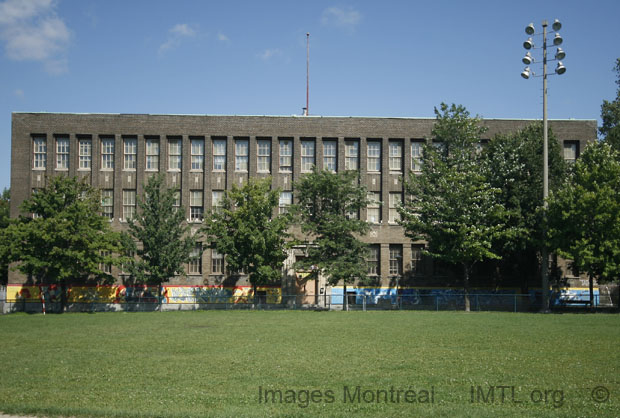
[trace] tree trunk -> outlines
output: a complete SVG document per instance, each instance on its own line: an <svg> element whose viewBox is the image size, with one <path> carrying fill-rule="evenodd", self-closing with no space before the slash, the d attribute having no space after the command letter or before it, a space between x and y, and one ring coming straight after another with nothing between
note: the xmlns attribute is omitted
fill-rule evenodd
<svg viewBox="0 0 620 418"><path fill-rule="evenodd" d="M343 295L344 295L343 306L345 311L348 311L348 299L346 282L344 282L344 286Z"/></svg>
<svg viewBox="0 0 620 418"><path fill-rule="evenodd" d="M464 294L465 310L466 312L470 312L470 308L469 287L469 276L470 274L468 266L465 264L463 264L464 274L464 284L463 282L464 290Z"/></svg>

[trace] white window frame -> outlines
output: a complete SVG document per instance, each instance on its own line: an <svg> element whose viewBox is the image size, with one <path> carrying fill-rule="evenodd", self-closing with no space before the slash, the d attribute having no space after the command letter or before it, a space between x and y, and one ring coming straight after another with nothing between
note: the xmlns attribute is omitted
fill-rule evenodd
<svg viewBox="0 0 620 418"><path fill-rule="evenodd" d="M402 270L403 262L403 246L399 244L393 244L389 246L389 276L401 276L403 269Z"/></svg>
<svg viewBox="0 0 620 418"><path fill-rule="evenodd" d="M123 220L126 221L134 218L136 211L136 189L123 189L122 194L123 192Z"/></svg>
<svg viewBox="0 0 620 418"><path fill-rule="evenodd" d="M359 166L359 140L345 140L345 170L358 170Z"/></svg>
<svg viewBox="0 0 620 418"><path fill-rule="evenodd" d="M223 275L225 271L224 259L224 255L220 253L215 249L211 249L211 274L219 275Z"/></svg>
<svg viewBox="0 0 620 418"><path fill-rule="evenodd" d="M114 218L114 189L101 189L101 198L102 216L103 216L111 220Z"/></svg>
<svg viewBox="0 0 620 418"><path fill-rule="evenodd" d="M262 173L271 173L271 140L257 140L257 172Z"/></svg>
<svg viewBox="0 0 620 418"><path fill-rule="evenodd" d="M291 139L279 139L279 172L288 173L292 172L293 141L292 139Z"/></svg>
<svg viewBox="0 0 620 418"><path fill-rule="evenodd" d="M315 140L301 140L301 173L310 172L315 165Z"/></svg>
<svg viewBox="0 0 620 418"><path fill-rule="evenodd" d="M124 170L135 171L137 166L137 138L123 138L124 148Z"/></svg>
<svg viewBox="0 0 620 418"><path fill-rule="evenodd" d="M402 171L402 141L398 140L390 140L388 145L389 149L389 171Z"/></svg>
<svg viewBox="0 0 620 418"><path fill-rule="evenodd" d="M114 163L115 157L114 159L115 145L115 138L111 138L101 138L101 157L102 161L101 168L103 170L114 170Z"/></svg>
<svg viewBox="0 0 620 418"><path fill-rule="evenodd" d="M333 172L337 171L337 140L323 140L323 169Z"/></svg>
<svg viewBox="0 0 620 418"><path fill-rule="evenodd" d="M423 150L424 143L421 141L411 141L411 170L415 172L420 172L422 168L422 164Z"/></svg>
<svg viewBox="0 0 620 418"><path fill-rule="evenodd" d="M397 224L400 219L400 216L398 212L398 207L402 206L402 193L398 192L389 192L389 213L388 222L391 224Z"/></svg>
<svg viewBox="0 0 620 418"><path fill-rule="evenodd" d="M197 243L195 247L191 251L190 255L192 258L188 264L188 274L193 275L198 275L202 274L202 243Z"/></svg>
<svg viewBox="0 0 620 418"><path fill-rule="evenodd" d="M293 201L293 195L292 191L282 191L281 193L280 191L279 204L279 214L283 214L288 212L290 206L292 205Z"/></svg>
<svg viewBox="0 0 620 418"><path fill-rule="evenodd" d="M369 202L367 206L367 222L373 224L379 224L381 221L381 192L374 192L370 191L372 192L367 192L367 198Z"/></svg>
<svg viewBox="0 0 620 418"><path fill-rule="evenodd" d="M227 139L214 139L212 142L213 166L213 171L225 171L226 167L226 155Z"/></svg>
<svg viewBox="0 0 620 418"><path fill-rule="evenodd" d="M92 164L92 139L87 138L83 138L78 140L79 156L79 170L91 170Z"/></svg>
<svg viewBox="0 0 620 418"><path fill-rule="evenodd" d="M181 171L182 167L182 139L168 139L168 171L172 171L176 172Z"/></svg>
<svg viewBox="0 0 620 418"><path fill-rule="evenodd" d="M193 138L190 140L191 146L191 171L203 172L204 168L204 147L205 141L201 138Z"/></svg>
<svg viewBox="0 0 620 418"><path fill-rule="evenodd" d="M224 191L220 190L213 190L212 193L212 203L211 201L212 210L217 211L221 208L223 207Z"/></svg>
<svg viewBox="0 0 620 418"><path fill-rule="evenodd" d="M61 136L56 137L56 170L60 170L65 171L69 169L69 137Z"/></svg>
<svg viewBox="0 0 620 418"><path fill-rule="evenodd" d="M239 138L241 139L235 139L235 172L248 172L249 164L249 140Z"/></svg>
<svg viewBox="0 0 620 418"><path fill-rule="evenodd" d="M376 244L370 244L367 261L367 274L370 276L380 276L380 258L381 250L380 245Z"/></svg>
<svg viewBox="0 0 620 418"><path fill-rule="evenodd" d="M367 141L367 172L381 172L381 145L382 145L380 141Z"/></svg>
<svg viewBox="0 0 620 418"><path fill-rule="evenodd" d="M202 190L190 190L190 222L202 222L204 215L203 192Z"/></svg>
<svg viewBox="0 0 620 418"><path fill-rule="evenodd" d="M34 136L33 139L33 168L35 169L42 170L46 169L47 155L47 138L44 136Z"/></svg>
<svg viewBox="0 0 620 418"><path fill-rule="evenodd" d="M146 146L145 155L146 153L145 162L145 167L146 171L159 171L159 160L160 154L159 139L147 138L146 141Z"/></svg>

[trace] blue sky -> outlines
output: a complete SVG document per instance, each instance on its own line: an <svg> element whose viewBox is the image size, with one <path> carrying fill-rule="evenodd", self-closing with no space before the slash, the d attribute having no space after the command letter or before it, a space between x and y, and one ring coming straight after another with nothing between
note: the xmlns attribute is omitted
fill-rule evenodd
<svg viewBox="0 0 620 418"><path fill-rule="evenodd" d="M433 108L442 102L463 104L474 115L490 118L542 118L542 79L522 80L524 27L532 21L540 31L542 20L561 19L567 73L549 78L549 118L599 119L602 99L614 99L616 88L613 64L620 55L619 1L615 0L567 1L431 1L280 1L37 0L0 0L0 167L0 188L10 186L10 165L11 111L47 112L284 115L301 114L306 98L306 32L310 33L310 114L326 116L366 116L433 117Z"/></svg>

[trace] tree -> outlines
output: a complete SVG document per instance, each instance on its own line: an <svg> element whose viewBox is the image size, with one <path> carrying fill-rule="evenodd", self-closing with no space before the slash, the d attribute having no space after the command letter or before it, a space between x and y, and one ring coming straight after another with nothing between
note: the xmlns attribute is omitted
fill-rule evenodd
<svg viewBox="0 0 620 418"><path fill-rule="evenodd" d="M279 190L271 190L271 177L260 180L251 180L240 187L234 185L224 196L221 208L213 212L205 222L204 231L210 247L225 255L228 269L233 272L246 272L253 289L253 296L257 296L256 287L281 282L283 264L287 257L286 251L288 234L286 232L290 224L290 215L286 213L273 216L279 201Z"/></svg>
<svg viewBox="0 0 620 418"><path fill-rule="evenodd" d="M400 211L402 224L406 234L414 240L425 239L428 245L424 252L430 256L461 268L465 302L465 310L470 311L469 290L471 273L475 264L487 259L497 259L501 257L493 248L493 244L509 233L506 210L499 200L500 190L491 186L488 182L478 149L483 128L479 124L479 118L472 118L464 107L442 103L440 109L434 108L437 120L432 132L434 145L425 145L421 175L411 172L405 184L407 197Z"/></svg>
<svg viewBox="0 0 620 418"><path fill-rule="evenodd" d="M617 74L616 84L619 86L617 90L615 100L611 102L604 100L601 106L601 113L602 125L599 129L599 131L604 137L605 142L611 145L616 151L620 151L620 58L618 58L614 67L614 70Z"/></svg>
<svg viewBox="0 0 620 418"><path fill-rule="evenodd" d="M306 244L307 256L295 264L297 268L324 274L331 286L343 283L346 297L346 285L367 277L367 245L358 238L368 233L369 225L357 216L360 210L368 205L366 188L359 184L358 173L353 171L335 173L325 170L321 171L314 167L312 172L303 176L295 185L298 199L297 212L300 218L301 230L306 236Z"/></svg>
<svg viewBox="0 0 620 418"><path fill-rule="evenodd" d="M10 215L10 189L5 188L0 196L0 231L2 231L9 225ZM4 259L0 257L0 284L6 284L8 281L8 263Z"/></svg>
<svg viewBox="0 0 620 418"><path fill-rule="evenodd" d="M507 279L512 282L521 281L522 292L527 292L530 278L540 278L540 251L543 244L543 166L542 162L543 146L543 131L542 123L534 123L514 133L497 135L489 141L483 152L483 162L486 166L487 178L492 187L500 189L499 199L508 212L508 223L514 233L495 243L495 251L502 254L502 259L496 261L502 279ZM549 130L549 190L557 190L564 180L566 173L566 163L562 157L560 144Z"/></svg>
<svg viewBox="0 0 620 418"><path fill-rule="evenodd" d="M550 195L548 215L550 244L562 256L572 260L575 266L580 270L588 273L590 290L590 303L593 307L593 280L595 276L600 281L609 281L620 277L620 160L618 151L613 150L610 144L602 143L594 143L587 146L584 152L576 163L574 171L560 189Z"/></svg>
<svg viewBox="0 0 620 418"><path fill-rule="evenodd" d="M122 251L121 236L110 229L108 220L100 215L100 192L74 177L57 176L51 178L45 188L38 191L22 203L21 209L24 214L12 220L3 233L0 249L9 263L17 262L16 269L27 275L38 284L59 284L63 290L61 303L62 311L66 304L66 286L71 283L90 279L109 280L114 279L102 270L101 265L117 263L113 255Z"/></svg>
<svg viewBox="0 0 620 418"><path fill-rule="evenodd" d="M137 255L137 259L131 259L124 268L128 271L136 282L140 283L157 285L160 304L162 293L162 284L176 275L184 275L184 265L192 259L191 254L196 247L197 243L196 237L190 233L190 227L185 223L184 208L174 208L176 191L165 186L165 177L160 174L149 177L144 189L144 195L138 201L138 210L135 218L128 220L130 240L127 246L131 251ZM136 246L135 241L141 243Z"/></svg>

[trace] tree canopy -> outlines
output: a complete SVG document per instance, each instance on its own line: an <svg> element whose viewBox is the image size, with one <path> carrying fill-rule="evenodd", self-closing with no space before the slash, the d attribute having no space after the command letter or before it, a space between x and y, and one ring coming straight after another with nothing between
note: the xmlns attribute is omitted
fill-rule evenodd
<svg viewBox="0 0 620 418"><path fill-rule="evenodd" d="M226 192L221 206L206 219L203 231L210 247L225 255L228 270L232 272L247 272L256 297L256 286L277 284L281 280L283 263L287 257L286 251L288 235L287 231L291 219L288 213L274 215L274 211L278 206L280 190L271 190L271 177L260 180L251 180L240 187L233 185L232 189Z"/></svg>
<svg viewBox="0 0 620 418"><path fill-rule="evenodd" d="M130 240L126 246L138 257L129 261L124 267L137 282L155 284L160 286L176 275L185 275L184 265L190 261L192 252L196 247L196 237L190 233L190 228L185 222L185 210L181 207L175 209L176 191L165 186L165 177L160 174L150 176L144 188L144 194L137 200L138 208L135 218L128 220Z"/></svg>
<svg viewBox="0 0 620 418"><path fill-rule="evenodd" d="M315 167L312 172L304 175L295 185L298 201L297 210L300 220L301 230L306 236L306 246L307 256L297 262L296 267L304 270L320 272L326 276L328 282L332 285L353 283L357 279L365 279L367 275L367 245L358 238L368 233L370 226L364 221L359 219L360 210L368 205L366 188L360 185L357 171L347 171L335 173L325 170L319 170Z"/></svg>
<svg viewBox="0 0 620 418"><path fill-rule="evenodd" d="M602 124L598 131L604 136L604 140L617 151L620 151L620 58L617 58L614 69L617 75L616 83L618 86L616 93L616 98L612 101L604 100L601 106L601 116Z"/></svg>
<svg viewBox="0 0 620 418"><path fill-rule="evenodd" d="M37 191L21 205L22 215L10 221L9 226L3 230L0 248L8 262L17 262L16 269L29 276L36 283L56 283L64 285L74 281L91 279L112 280L110 276L102 270L102 265L115 263L114 253L118 253L122 248L120 234L112 231L109 225L109 220L100 215L100 192L74 177L57 176L49 179L46 187Z"/></svg>

